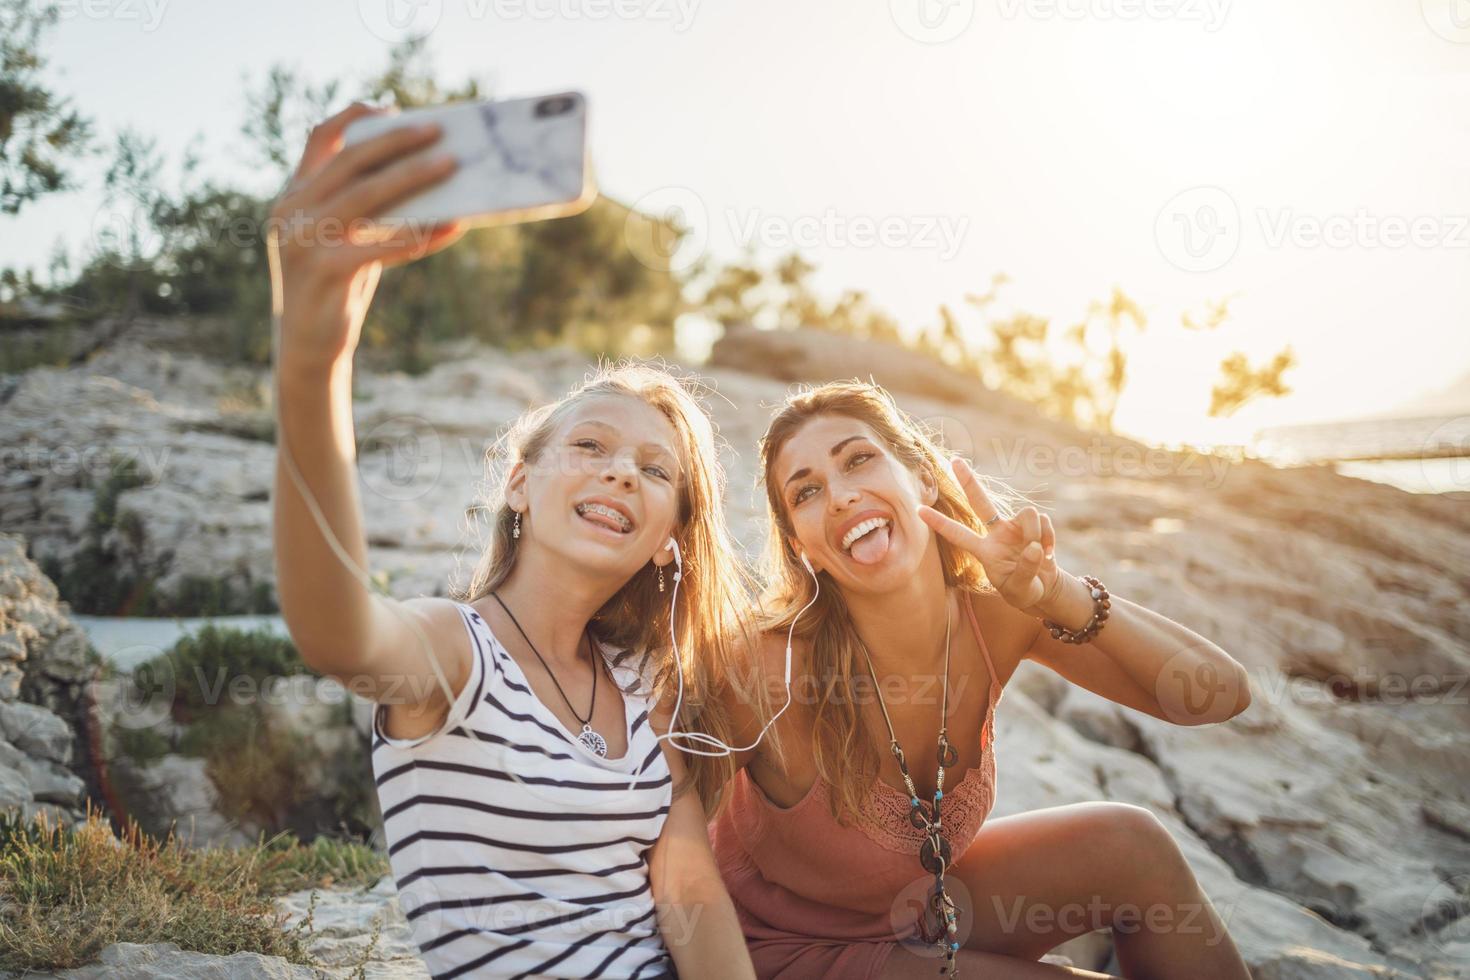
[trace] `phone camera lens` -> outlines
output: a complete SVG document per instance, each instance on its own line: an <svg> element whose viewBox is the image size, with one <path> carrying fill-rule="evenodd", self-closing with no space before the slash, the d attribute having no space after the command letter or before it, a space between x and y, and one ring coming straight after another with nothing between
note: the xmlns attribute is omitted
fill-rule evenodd
<svg viewBox="0 0 1470 980"><path fill-rule="evenodd" d="M538 118L543 118L561 115L571 111L574 106L574 98L570 96L557 96L544 99L537 103L534 115Z"/></svg>

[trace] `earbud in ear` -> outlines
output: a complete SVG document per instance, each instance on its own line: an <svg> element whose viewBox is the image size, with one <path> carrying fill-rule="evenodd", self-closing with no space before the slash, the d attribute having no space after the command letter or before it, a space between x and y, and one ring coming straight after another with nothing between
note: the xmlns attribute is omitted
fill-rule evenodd
<svg viewBox="0 0 1470 980"><path fill-rule="evenodd" d="M681 578L682 566L682 558L680 550L676 540L670 536L664 550L673 551L675 565L674 580L678 582Z"/></svg>
<svg viewBox="0 0 1470 980"><path fill-rule="evenodd" d="M814 576L816 573L804 551L800 555L800 559L810 573Z"/></svg>

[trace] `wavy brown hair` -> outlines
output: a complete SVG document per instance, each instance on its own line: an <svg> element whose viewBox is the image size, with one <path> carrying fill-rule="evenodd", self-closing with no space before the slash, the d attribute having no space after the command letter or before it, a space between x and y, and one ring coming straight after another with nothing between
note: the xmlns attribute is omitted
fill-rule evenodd
<svg viewBox="0 0 1470 980"><path fill-rule="evenodd" d="M681 466L676 536L682 556L682 577L678 584L676 630L685 691L678 728L707 732L728 742L732 725L720 699L712 695L738 658L744 658L753 637L754 580L735 548L725 521L726 478L718 454L717 433L701 402L706 389L695 375L676 376L664 365L627 360L602 364L567 396L521 415L486 455L487 486L472 511L490 515L493 538L481 556L467 588L454 592L461 601L474 602L498 588L514 568L518 552L513 530L515 513L504 498L505 480L494 473L499 462L507 475L515 462L536 463L563 422L582 401L595 396L614 394L637 398L661 412L677 434ZM589 625L594 636L621 651L613 657L616 664L628 662L652 685L647 693L672 707L677 679L670 636L670 593L657 590L655 564L650 560L595 613ZM715 800L734 763L728 758L691 766L680 793L692 783L703 800Z"/></svg>
<svg viewBox="0 0 1470 980"><path fill-rule="evenodd" d="M938 432L900 409L890 393L879 386L854 380L828 383L792 394L773 417L760 444L760 467L770 519L762 563L764 586L758 630L786 632L799 610L812 601L814 583L791 545L795 538L773 466L784 445L810 420L819 416L845 416L866 424L914 474L927 469L939 487L934 509L984 535L985 531L950 472ZM866 677L857 636L842 593L823 571L824 583L816 602L798 621L795 633L809 642L805 666L816 681L815 721L811 749L819 776L833 788L829 796L834 817L844 824L857 814L862 796L879 771L879 744L860 712L854 676ZM938 536L938 547L945 585L974 595L994 592L978 559ZM1025 498L999 480L976 473L1004 516L1011 517Z"/></svg>

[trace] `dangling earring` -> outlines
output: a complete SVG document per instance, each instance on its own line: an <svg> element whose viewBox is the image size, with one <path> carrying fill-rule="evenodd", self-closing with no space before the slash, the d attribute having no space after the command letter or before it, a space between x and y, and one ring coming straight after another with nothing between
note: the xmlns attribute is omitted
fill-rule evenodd
<svg viewBox="0 0 1470 980"><path fill-rule="evenodd" d="M521 513L516 511L515 515L512 534L513 538L518 539L521 535Z"/></svg>
<svg viewBox="0 0 1470 980"><path fill-rule="evenodd" d="M665 583L663 569L663 565L658 565L657 570L658 588L660 592L665 592Z"/></svg>

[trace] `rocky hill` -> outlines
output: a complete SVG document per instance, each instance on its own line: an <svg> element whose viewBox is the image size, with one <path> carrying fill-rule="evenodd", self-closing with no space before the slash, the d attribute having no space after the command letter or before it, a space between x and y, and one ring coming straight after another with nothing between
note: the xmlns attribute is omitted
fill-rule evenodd
<svg viewBox="0 0 1470 980"><path fill-rule="evenodd" d="M1123 439L1096 437L1040 418L1028 407L892 351L857 351L841 337L812 333L763 336L741 332L719 347L702 374L713 388L709 403L724 440L732 525L748 549L758 548L763 518L754 469L756 439L792 381L873 374L985 472L1006 480L1052 513L1063 567L1097 574L1115 592L1186 624L1232 653L1252 674L1254 700L1248 712L1221 726L1180 727L1113 705L1033 664L1022 665L997 718L998 815L1085 800L1118 800L1147 806L1171 829L1259 978L1470 977L1470 509L1464 495L1422 496L1340 476L1323 467L1281 470L1253 461L1152 451ZM156 596L185 595L201 581L227 582L236 600L259 594L272 577L269 495L274 463L267 379L238 369L225 370L187 353L187 323L141 324L72 369L35 369L13 380L3 410L7 462L0 486L0 528L23 539L31 557L59 574L92 562ZM470 520L487 448L517 412L566 391L589 365L565 350L516 354L466 347L423 377L360 373L355 404L363 503L373 566L400 596L440 593L467 575L481 544ZM14 698L0 698L0 793L23 764L32 806L68 762L61 735L43 746L27 740ZM0 669L45 644L12 614L0 634ZM1108 946L1087 937L1064 950L1081 966L1108 968ZM97 507L118 458L131 459L131 478L110 484L110 508ZM287 976L244 967L218 976ZM4 754L17 746L32 763Z"/></svg>

